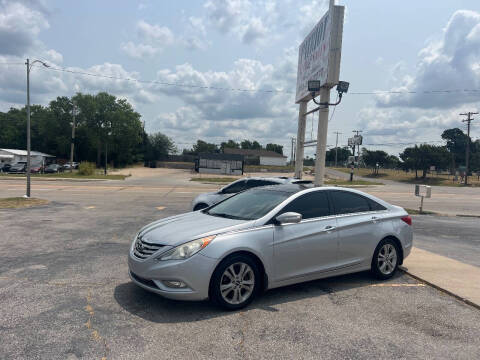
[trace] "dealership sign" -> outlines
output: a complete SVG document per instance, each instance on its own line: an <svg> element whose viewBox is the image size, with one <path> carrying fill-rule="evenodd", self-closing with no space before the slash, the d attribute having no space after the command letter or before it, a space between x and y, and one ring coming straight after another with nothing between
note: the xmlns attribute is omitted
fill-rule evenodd
<svg viewBox="0 0 480 360"><path fill-rule="evenodd" d="M322 86L333 87L338 83L339 77L342 40L344 15L344 6L332 6L328 12L324 15L300 45L299 50L297 77L296 102L307 101L311 99L311 94L308 90L308 80L319 80Z"/></svg>

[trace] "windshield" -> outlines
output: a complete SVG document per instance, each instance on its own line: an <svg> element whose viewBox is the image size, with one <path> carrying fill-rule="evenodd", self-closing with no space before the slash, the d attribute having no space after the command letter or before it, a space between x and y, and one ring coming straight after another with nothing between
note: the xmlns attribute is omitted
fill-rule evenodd
<svg viewBox="0 0 480 360"><path fill-rule="evenodd" d="M271 190L259 189L254 189L240 193L212 207L208 210L204 212L210 215L242 220L255 220L265 215L275 207L290 196L292 193Z"/></svg>

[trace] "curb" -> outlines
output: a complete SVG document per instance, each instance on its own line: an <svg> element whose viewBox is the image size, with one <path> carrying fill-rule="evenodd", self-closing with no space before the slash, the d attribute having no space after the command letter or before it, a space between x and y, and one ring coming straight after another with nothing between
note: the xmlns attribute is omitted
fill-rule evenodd
<svg viewBox="0 0 480 360"><path fill-rule="evenodd" d="M428 285L431 287L435 288L435 289L453 297L460 301L477 309L480 310L480 304L475 303L454 293L426 280L420 277L409 272L407 268L400 264L399 269L411 277Z"/></svg>

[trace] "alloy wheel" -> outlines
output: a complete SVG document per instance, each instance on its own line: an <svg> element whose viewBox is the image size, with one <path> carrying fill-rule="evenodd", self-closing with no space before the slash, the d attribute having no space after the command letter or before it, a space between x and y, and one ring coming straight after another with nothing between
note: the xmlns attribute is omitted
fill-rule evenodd
<svg viewBox="0 0 480 360"><path fill-rule="evenodd" d="M234 305L240 304L249 299L253 292L255 285L255 277L254 272L248 264L241 262L236 262L226 268L221 277L220 282L220 292L223 299L228 303Z"/></svg>
<svg viewBox="0 0 480 360"><path fill-rule="evenodd" d="M389 243L385 243L381 248L378 254L377 262L379 271L384 275L389 275L395 270L397 262L397 252L395 246Z"/></svg>

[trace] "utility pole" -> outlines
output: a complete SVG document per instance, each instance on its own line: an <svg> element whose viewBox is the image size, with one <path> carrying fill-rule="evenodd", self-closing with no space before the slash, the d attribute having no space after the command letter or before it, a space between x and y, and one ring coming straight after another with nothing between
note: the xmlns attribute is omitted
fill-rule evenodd
<svg viewBox="0 0 480 360"><path fill-rule="evenodd" d="M466 168L464 184L467 185L468 183L469 165L470 145L470 129L471 121L473 121L472 115L480 114L477 112L468 112L466 113L462 113L459 115L463 116L467 116L467 119L462 120L462 122L466 122L467 124L467 134L466 155Z"/></svg>
<svg viewBox="0 0 480 360"><path fill-rule="evenodd" d="M73 170L73 166L74 150L75 134L76 124L75 119L77 108L75 104L73 105L72 114L72 128L71 145L70 164L70 171L72 174Z"/></svg>
<svg viewBox="0 0 480 360"><path fill-rule="evenodd" d="M335 153L335 167L337 167L338 151L338 135L343 133L336 131L338 132L333 132L336 134L336 138Z"/></svg>

